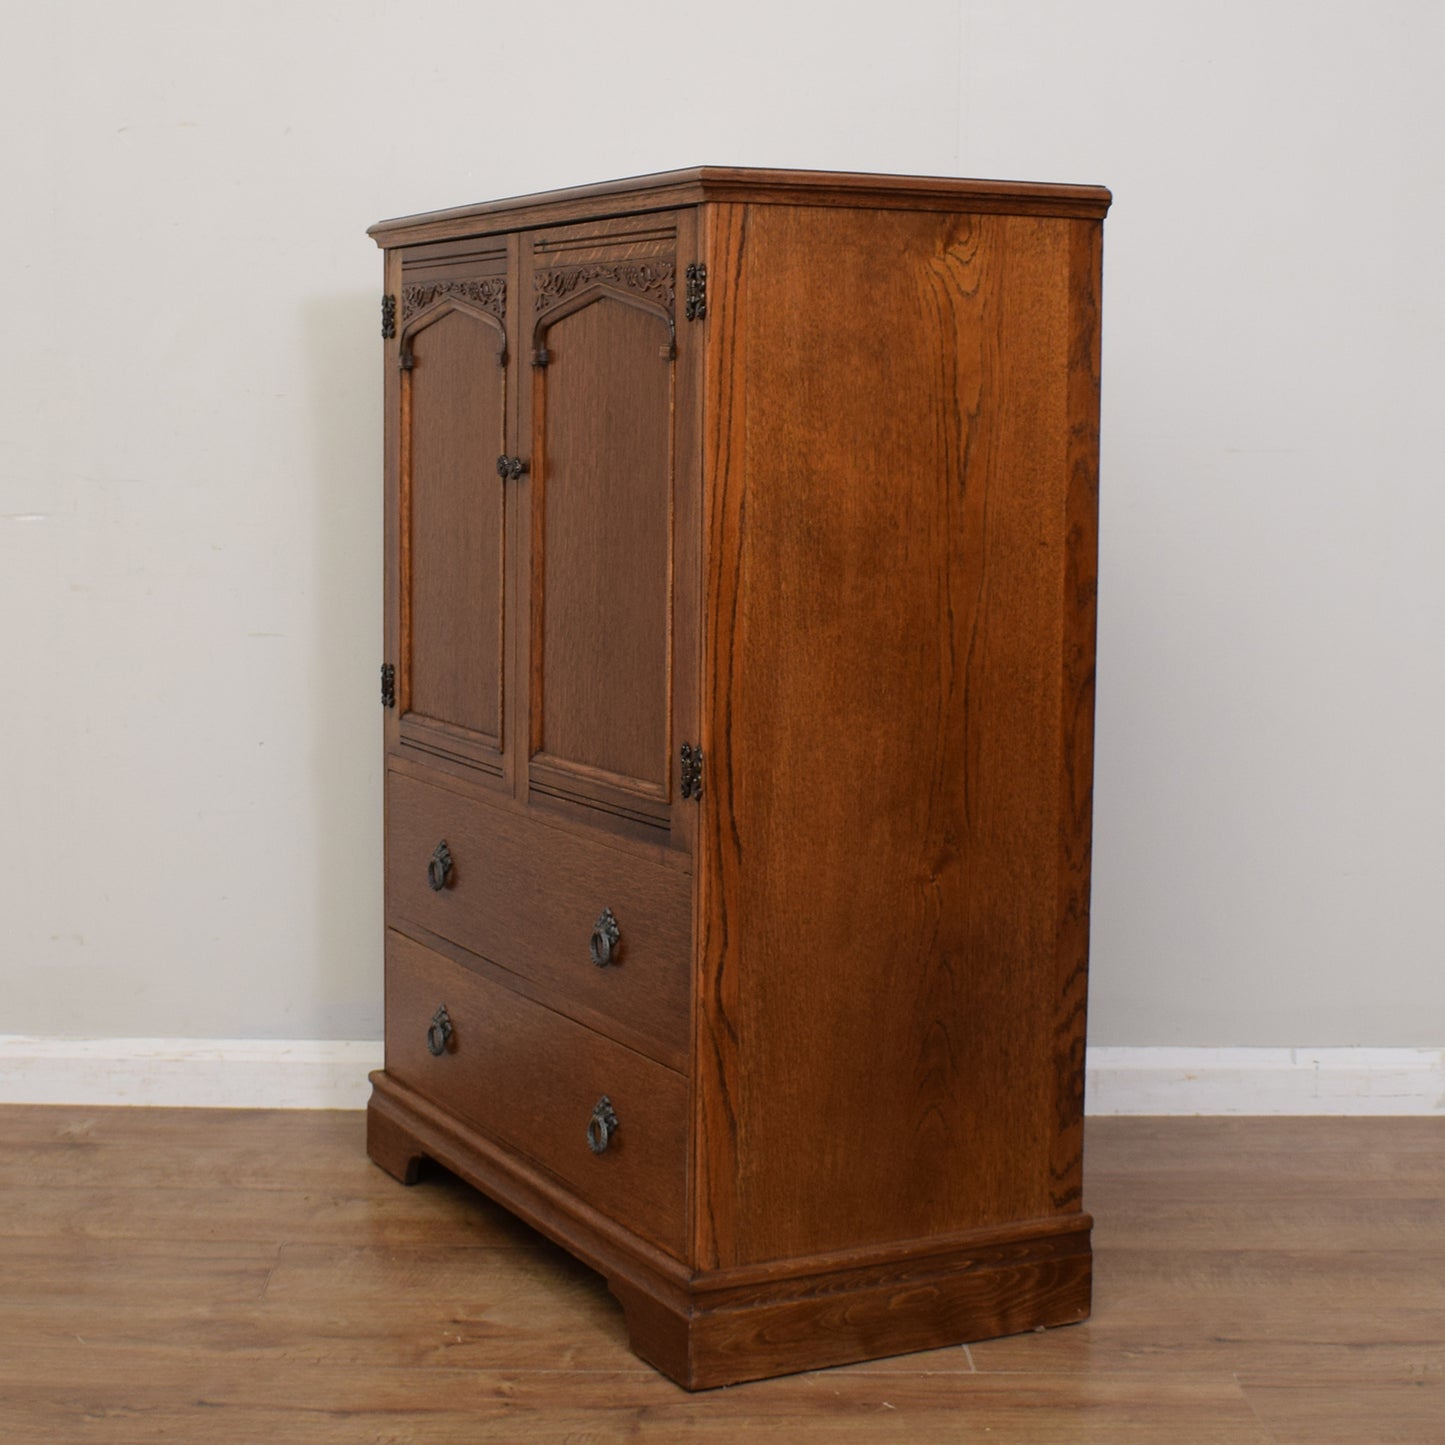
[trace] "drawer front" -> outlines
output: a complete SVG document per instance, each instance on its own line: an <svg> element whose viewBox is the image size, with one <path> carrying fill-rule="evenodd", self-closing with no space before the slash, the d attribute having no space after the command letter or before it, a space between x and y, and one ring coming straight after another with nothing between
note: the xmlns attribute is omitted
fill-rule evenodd
<svg viewBox="0 0 1445 1445"><path fill-rule="evenodd" d="M687 1058L690 1013L691 879L688 875L398 773L389 774L387 804L387 900L389 921L414 923L542 986L553 1006L606 1031L610 1020L625 1025L627 1040L674 1064ZM439 861L436 849L444 843L447 855Z"/></svg>
<svg viewBox="0 0 1445 1445"><path fill-rule="evenodd" d="M464 1123L549 1170L579 1198L671 1253L682 1256L685 1228L687 1085L680 1075L391 931L386 938L386 1071ZM615 1123L607 1124L599 1103L609 1102Z"/></svg>

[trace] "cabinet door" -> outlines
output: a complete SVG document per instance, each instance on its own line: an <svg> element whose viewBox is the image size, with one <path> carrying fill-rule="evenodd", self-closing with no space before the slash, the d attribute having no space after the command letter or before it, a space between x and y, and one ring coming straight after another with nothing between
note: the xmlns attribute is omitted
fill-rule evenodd
<svg viewBox="0 0 1445 1445"><path fill-rule="evenodd" d="M693 360L700 347L676 315L680 218L665 215L534 233L527 243L524 281L532 299L532 485L529 511L530 797L583 811L593 820L685 848L688 831L677 815L678 751L695 716L697 483Z"/></svg>
<svg viewBox="0 0 1445 1445"><path fill-rule="evenodd" d="M398 536L399 732L401 744L501 775L504 750L506 484L498 471L498 459L506 450L506 257L504 248L493 256L448 261L421 254L404 267L400 340Z"/></svg>

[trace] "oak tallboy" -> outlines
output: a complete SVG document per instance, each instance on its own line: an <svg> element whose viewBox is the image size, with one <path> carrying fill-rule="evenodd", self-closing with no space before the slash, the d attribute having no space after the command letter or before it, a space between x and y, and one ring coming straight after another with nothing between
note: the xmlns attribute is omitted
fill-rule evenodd
<svg viewBox="0 0 1445 1445"><path fill-rule="evenodd" d="M1093 694L1101 188L704 167L407 218L372 228L386 264L386 1060L368 1108L371 1157L408 1182L431 1157L473 1183L607 1276L640 1355L691 1389L1074 1321L1089 1312L1091 1222L1081 1202Z"/></svg>

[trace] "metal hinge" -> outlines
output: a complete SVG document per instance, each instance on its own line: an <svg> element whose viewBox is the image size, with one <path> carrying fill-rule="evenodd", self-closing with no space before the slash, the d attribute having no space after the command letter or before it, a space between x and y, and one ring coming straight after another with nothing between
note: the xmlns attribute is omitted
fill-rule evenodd
<svg viewBox="0 0 1445 1445"><path fill-rule="evenodd" d="M380 668L381 680L381 700L384 708L394 708L396 704L395 685L395 668L393 664L385 663Z"/></svg>
<svg viewBox="0 0 1445 1445"><path fill-rule="evenodd" d="M707 272L705 264L695 261L686 267L685 276L686 283L684 315L688 321L705 319L707 310L706 295Z"/></svg>
<svg viewBox="0 0 1445 1445"><path fill-rule="evenodd" d="M682 798L697 800L701 798L703 789L702 780L703 754L701 747L683 743L680 750L681 764L681 778L680 791Z"/></svg>
<svg viewBox="0 0 1445 1445"><path fill-rule="evenodd" d="M381 331L382 339L387 340L394 338L396 334L396 298L394 294L384 294L381 299L382 326Z"/></svg>

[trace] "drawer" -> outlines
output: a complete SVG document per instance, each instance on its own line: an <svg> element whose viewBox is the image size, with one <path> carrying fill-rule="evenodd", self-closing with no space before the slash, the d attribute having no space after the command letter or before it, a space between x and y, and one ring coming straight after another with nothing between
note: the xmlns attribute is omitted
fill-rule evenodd
<svg viewBox="0 0 1445 1445"><path fill-rule="evenodd" d="M386 949L386 1072L490 1139L546 1168L582 1200L680 1258L684 1247L687 1146L687 1082L681 1075L390 930ZM616 1123L604 1126L598 1105L609 1103Z"/></svg>
<svg viewBox="0 0 1445 1445"><path fill-rule="evenodd" d="M413 923L539 985L550 1005L604 1031L617 1022L626 1041L679 1067L688 1058L691 960L691 876L394 771L387 782L387 921ZM451 862L444 874L432 864L442 843Z"/></svg>

